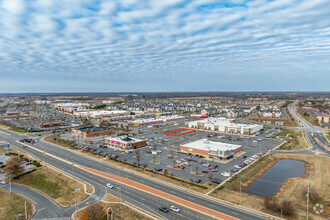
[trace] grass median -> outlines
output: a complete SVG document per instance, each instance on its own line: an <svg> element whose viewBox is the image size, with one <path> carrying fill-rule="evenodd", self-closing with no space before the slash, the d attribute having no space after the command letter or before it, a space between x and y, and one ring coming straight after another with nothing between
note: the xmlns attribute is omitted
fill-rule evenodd
<svg viewBox="0 0 330 220"><path fill-rule="evenodd" d="M92 204L86 208L83 209L78 211L77 213L78 214L73 217L73 220L97 219L106 219L106 210L110 207L112 208L113 218L114 219L124 219L145 220L149 220L153 219L149 217L142 213L145 211L135 208L130 208L130 205L126 205L126 203L125 202L119 203L120 200L116 197L113 196L109 194L108 193L104 200L106 202L99 202ZM95 209L100 215L95 216Z"/></svg>
<svg viewBox="0 0 330 220"><path fill-rule="evenodd" d="M76 199L78 203L84 200L88 195L84 193L84 188L81 183L76 181L71 178L60 173L50 168L44 166L36 169L36 171L27 174L22 176L18 179L14 180L16 182L36 189L46 194L62 205L64 206L73 205L74 203L74 199ZM93 191L90 186L87 188L90 194Z"/></svg>
<svg viewBox="0 0 330 220"><path fill-rule="evenodd" d="M0 189L0 196L1 200L0 205L0 220L16 219L16 218L18 214L22 214L23 215L23 219L25 219L25 201L27 201L27 217L29 220L32 216L32 209L31 202L23 197Z"/></svg>
<svg viewBox="0 0 330 220"><path fill-rule="evenodd" d="M275 136L275 137L288 141L277 149L278 150L303 150L309 148L309 145L306 143L303 131L297 130L285 129L281 129L281 132Z"/></svg>

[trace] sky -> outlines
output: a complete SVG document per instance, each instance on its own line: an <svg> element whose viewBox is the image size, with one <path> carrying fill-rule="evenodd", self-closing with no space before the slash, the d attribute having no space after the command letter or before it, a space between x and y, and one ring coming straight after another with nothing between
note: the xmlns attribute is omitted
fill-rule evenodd
<svg viewBox="0 0 330 220"><path fill-rule="evenodd" d="M0 93L33 92L140 92L207 91L330 91L330 0L324 0L146 0L0 0Z"/></svg>

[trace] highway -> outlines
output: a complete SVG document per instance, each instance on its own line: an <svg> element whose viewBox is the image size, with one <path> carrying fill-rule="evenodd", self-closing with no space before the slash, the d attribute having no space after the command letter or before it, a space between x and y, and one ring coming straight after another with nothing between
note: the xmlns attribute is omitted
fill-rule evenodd
<svg viewBox="0 0 330 220"><path fill-rule="evenodd" d="M95 169L103 172L121 177L125 177L127 175L129 179L185 200L230 216L240 219L266 219L266 217L257 215L239 208L220 203L211 199L184 191L153 180L123 170L97 161L63 148L52 145L38 140L33 146L42 151L42 152L29 147L23 148L22 144L15 142L26 137L22 135L12 132L6 130L0 129L0 138L21 150L25 151L49 164L70 174L92 185L95 189L94 194L85 201L77 205L77 209L83 207L94 201L98 201L105 196L107 192L119 197L128 202L157 216L162 219L213 219L213 217L193 210L179 204L175 204L182 210L179 214L173 212L163 213L158 210L159 206L164 205L168 207L174 204L173 202L131 187L107 179L78 168L73 165L79 165ZM104 186L109 182L114 185L115 189L108 189ZM65 213L73 213L75 207L67 207ZM70 161L68 163L62 160ZM59 157L54 159L54 156ZM6 133L11 135L3 134Z"/></svg>
<svg viewBox="0 0 330 220"><path fill-rule="evenodd" d="M289 110L290 114L294 117L298 125L301 126L301 130L305 131L307 142L313 147L310 151L321 151L324 155L329 156L329 150L328 150L330 146L329 143L325 137L323 133L323 132L327 131L327 130L320 128L315 127L297 113L296 107L295 107L298 102L298 100L296 100L289 108Z"/></svg>

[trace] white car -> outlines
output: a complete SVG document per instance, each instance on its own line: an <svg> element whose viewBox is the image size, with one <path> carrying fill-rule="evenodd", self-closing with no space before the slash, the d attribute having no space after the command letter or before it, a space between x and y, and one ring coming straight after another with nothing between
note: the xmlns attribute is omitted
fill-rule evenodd
<svg viewBox="0 0 330 220"><path fill-rule="evenodd" d="M170 209L175 212L179 213L180 211L180 209L174 206L171 206Z"/></svg>
<svg viewBox="0 0 330 220"><path fill-rule="evenodd" d="M115 187L111 184L109 183L106 184L107 187L112 189L113 188Z"/></svg>
<svg viewBox="0 0 330 220"><path fill-rule="evenodd" d="M228 177L230 176L230 173L228 172L224 172L220 174L223 176Z"/></svg>
<svg viewBox="0 0 330 220"><path fill-rule="evenodd" d="M4 180L0 182L0 183L6 185L4 184L8 184L8 182Z"/></svg>
<svg viewBox="0 0 330 220"><path fill-rule="evenodd" d="M234 165L234 168L239 169L241 169L241 167L237 165Z"/></svg>

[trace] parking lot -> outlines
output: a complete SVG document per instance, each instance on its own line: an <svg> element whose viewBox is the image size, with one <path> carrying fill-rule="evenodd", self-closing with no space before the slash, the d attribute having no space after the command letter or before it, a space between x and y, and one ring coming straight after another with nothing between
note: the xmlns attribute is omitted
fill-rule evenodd
<svg viewBox="0 0 330 220"><path fill-rule="evenodd" d="M140 134L133 135L134 137L147 140L147 146L139 149L137 153L133 150L126 151L121 151L114 149L106 148L102 137L93 138L89 138L87 142L82 137L78 146L86 148L91 151L105 156L109 156L132 164L137 164L146 168L156 170L161 173L166 169L168 175L203 184L212 180L218 183L223 181L243 167L247 165L257 158L257 156L270 150L282 143L284 141L267 138L278 133L280 131L275 129L269 130L256 136L243 136L227 134L218 134L214 132L202 131L198 131L177 137L164 134L164 132L180 128L182 124L176 123L172 123L167 126L163 126L158 128L148 127L139 128ZM180 152L178 146L182 144L197 140L202 138L206 138L213 141L217 141L226 143L242 145L242 151L229 160L214 160ZM67 133L61 136L67 138L71 135Z"/></svg>

